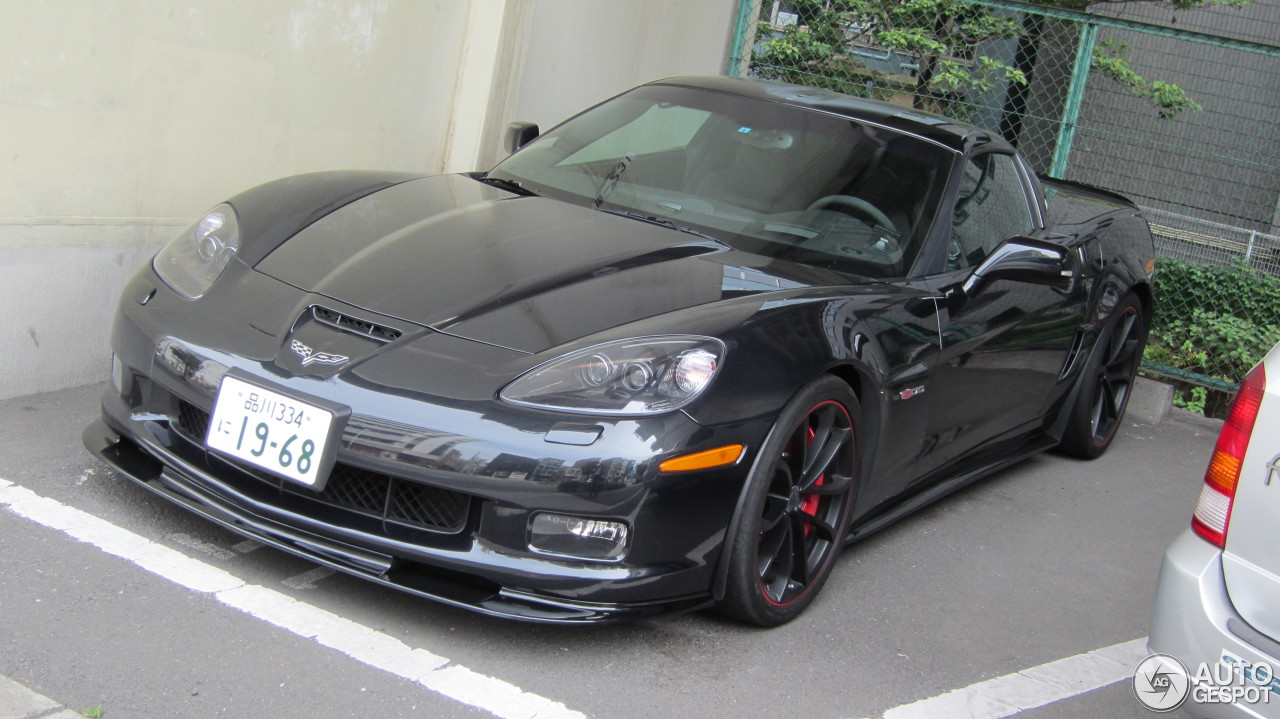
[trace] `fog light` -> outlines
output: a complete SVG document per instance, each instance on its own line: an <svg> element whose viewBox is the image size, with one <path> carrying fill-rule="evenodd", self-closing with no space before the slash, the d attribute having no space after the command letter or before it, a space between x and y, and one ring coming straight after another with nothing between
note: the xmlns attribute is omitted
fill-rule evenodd
<svg viewBox="0 0 1280 719"><path fill-rule="evenodd" d="M621 559L625 552L629 529L625 523L546 513L535 514L531 523L529 545L530 550L541 554L580 559L614 561Z"/></svg>
<svg viewBox="0 0 1280 719"><path fill-rule="evenodd" d="M124 366L117 356L112 354L111 381L111 387L119 394L123 394L124 390Z"/></svg>

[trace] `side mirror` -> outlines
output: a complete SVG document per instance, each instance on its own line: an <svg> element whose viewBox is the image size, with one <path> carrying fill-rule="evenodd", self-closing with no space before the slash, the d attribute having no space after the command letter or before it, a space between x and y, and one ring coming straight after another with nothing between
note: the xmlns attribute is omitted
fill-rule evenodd
<svg viewBox="0 0 1280 719"><path fill-rule="evenodd" d="M986 281L1005 280L1063 287L1069 285L1074 276L1073 270L1067 267L1067 250L1059 245L1026 237L1014 237L1005 241L986 257L963 284L965 295L973 295Z"/></svg>
<svg viewBox="0 0 1280 719"><path fill-rule="evenodd" d="M539 136L539 126L535 123L517 121L511 123L507 126L504 138L504 146L509 153L513 153L521 148Z"/></svg>

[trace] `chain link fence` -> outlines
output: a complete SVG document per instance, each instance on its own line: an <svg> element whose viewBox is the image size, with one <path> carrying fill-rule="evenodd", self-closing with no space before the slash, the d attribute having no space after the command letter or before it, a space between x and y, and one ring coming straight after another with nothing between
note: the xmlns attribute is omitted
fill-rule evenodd
<svg viewBox="0 0 1280 719"><path fill-rule="evenodd" d="M728 73L804 84L945 114L996 131L1017 146L1040 173L1115 190L1135 200L1149 219L1160 259L1153 331L1143 370L1181 382L1180 403L1202 411L1214 402L1210 390L1232 391L1249 367L1280 339L1280 66L1280 0L1255 0L1241 7L1218 6L1183 12L1158 3L1103 3L1103 14L1089 14L1012 0L741 0Z"/></svg>

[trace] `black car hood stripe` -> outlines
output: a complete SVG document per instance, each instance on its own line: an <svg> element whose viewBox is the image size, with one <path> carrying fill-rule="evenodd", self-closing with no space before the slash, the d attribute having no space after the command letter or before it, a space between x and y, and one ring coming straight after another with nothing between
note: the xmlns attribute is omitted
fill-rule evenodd
<svg viewBox="0 0 1280 719"><path fill-rule="evenodd" d="M541 197L521 197L458 174L409 181L353 202L309 226L257 264L257 270L302 289L389 316L402 318L454 335L527 352L536 352L629 322L745 294L810 286L823 271L734 251L675 230Z"/></svg>

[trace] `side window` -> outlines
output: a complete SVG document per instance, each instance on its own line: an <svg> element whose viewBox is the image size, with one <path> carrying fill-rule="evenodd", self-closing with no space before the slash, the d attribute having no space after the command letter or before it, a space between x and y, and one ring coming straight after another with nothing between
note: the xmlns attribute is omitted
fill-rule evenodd
<svg viewBox="0 0 1280 719"><path fill-rule="evenodd" d="M976 265L1000 243L1010 237L1031 232L1034 227L1026 194L1017 172L1015 160L1011 156L997 153L989 153L972 159L966 164L953 219L951 244L948 250L946 269L950 271Z"/></svg>
<svg viewBox="0 0 1280 719"><path fill-rule="evenodd" d="M634 120L573 153L558 164L562 166L589 163L604 160L615 160L628 155L636 157L672 150L683 149L710 115L707 111L685 107L659 104L650 108Z"/></svg>

